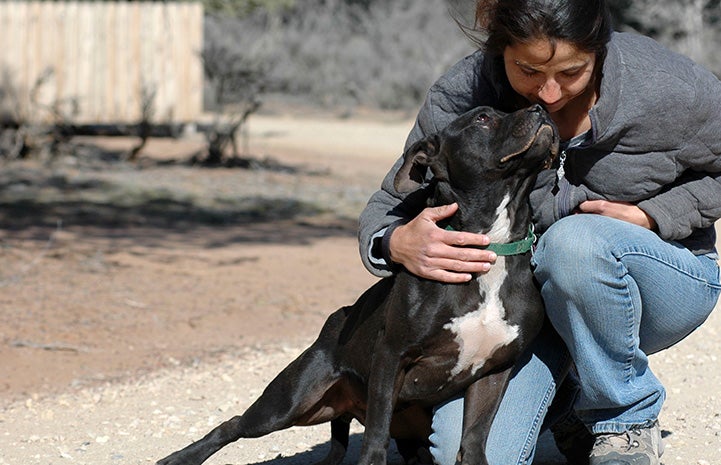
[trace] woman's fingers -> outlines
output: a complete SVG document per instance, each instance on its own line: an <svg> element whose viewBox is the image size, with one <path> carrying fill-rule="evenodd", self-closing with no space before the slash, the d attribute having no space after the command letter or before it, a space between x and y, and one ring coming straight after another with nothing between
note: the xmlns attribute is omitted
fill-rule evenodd
<svg viewBox="0 0 721 465"><path fill-rule="evenodd" d="M457 209L456 204L425 209L415 218L408 223L397 228L392 235L390 243L391 260L402 265L410 272L422 277L450 283L466 282L472 279L472 274L487 272L496 258L495 253L472 247L489 245L489 238L484 235L465 232L447 231L438 227L436 223L453 215Z"/></svg>

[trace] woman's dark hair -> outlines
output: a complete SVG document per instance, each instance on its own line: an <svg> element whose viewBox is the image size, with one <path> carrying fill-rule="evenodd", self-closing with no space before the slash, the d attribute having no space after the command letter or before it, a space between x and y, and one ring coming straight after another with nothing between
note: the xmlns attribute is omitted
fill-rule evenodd
<svg viewBox="0 0 721 465"><path fill-rule="evenodd" d="M589 53L595 53L601 62L605 56L606 48L612 32L612 21L606 0L478 0L476 4L476 29L485 34L485 40L478 43L492 56L500 56L508 45L522 43L541 38L549 39L555 51L555 44L557 40L567 41L579 49Z"/></svg>

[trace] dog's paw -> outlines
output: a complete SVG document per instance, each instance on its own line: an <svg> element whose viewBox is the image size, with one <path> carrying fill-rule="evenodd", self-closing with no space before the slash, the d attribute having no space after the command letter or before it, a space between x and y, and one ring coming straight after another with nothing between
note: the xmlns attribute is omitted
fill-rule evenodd
<svg viewBox="0 0 721 465"><path fill-rule="evenodd" d="M181 459L176 452L156 462L155 465L188 465L188 462Z"/></svg>
<svg viewBox="0 0 721 465"><path fill-rule="evenodd" d="M387 465L387 455L385 450L381 450L379 451L373 451L366 453L361 456L359 460L358 465Z"/></svg>

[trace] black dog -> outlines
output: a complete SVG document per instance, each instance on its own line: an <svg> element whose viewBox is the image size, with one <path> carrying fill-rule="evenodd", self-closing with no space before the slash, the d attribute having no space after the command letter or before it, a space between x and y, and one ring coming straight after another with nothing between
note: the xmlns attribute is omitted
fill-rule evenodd
<svg viewBox="0 0 721 465"><path fill-rule="evenodd" d="M158 462L162 465L198 465L222 447L241 438L259 437L295 425L310 425L330 421L332 433L331 450L323 465L338 465L346 452L350 421L354 418L366 426L359 463L363 465L385 465L389 437L395 438L404 457L410 458L415 440L429 437L430 407L466 389L466 406L459 462L484 464L487 433L505 389L512 364L539 330L543 319L542 303L530 272L528 247L520 247L519 254L500 257L490 271L465 284L451 285L423 279L403 271L372 286L351 306L336 311L327 320L317 340L272 381L261 396L244 414L226 421L198 441ZM418 191L422 186L428 168L433 176L423 191L429 192L428 205L459 204L459 210L449 222L450 229L487 233L497 243L528 241L530 216L527 198L537 173L557 150L558 144L555 128L541 108L537 106L507 115L483 106L464 114L439 133L414 144L404 155L404 163L394 180L398 192Z"/></svg>

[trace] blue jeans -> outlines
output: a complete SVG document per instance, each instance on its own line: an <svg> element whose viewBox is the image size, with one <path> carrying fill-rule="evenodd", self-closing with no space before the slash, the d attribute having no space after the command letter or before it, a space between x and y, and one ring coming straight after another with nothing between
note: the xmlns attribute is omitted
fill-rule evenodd
<svg viewBox="0 0 721 465"><path fill-rule="evenodd" d="M696 257L678 244L661 240L655 233L629 223L597 215L582 214L567 217L554 224L540 239L532 263L542 293L549 322L516 365L508 388L492 426L487 445L488 458L491 465L531 464L537 439L544 424L552 424L557 418L545 418L559 386L573 364L581 388L571 405L555 405L551 408L561 416L570 409L594 433L625 431L635 425L646 425L658 418L666 391L648 367L648 355L676 344L704 322L718 301L721 287L716 253ZM462 421L463 399L459 397L438 406L434 412L431 454L438 465L454 465L460 441Z"/></svg>

